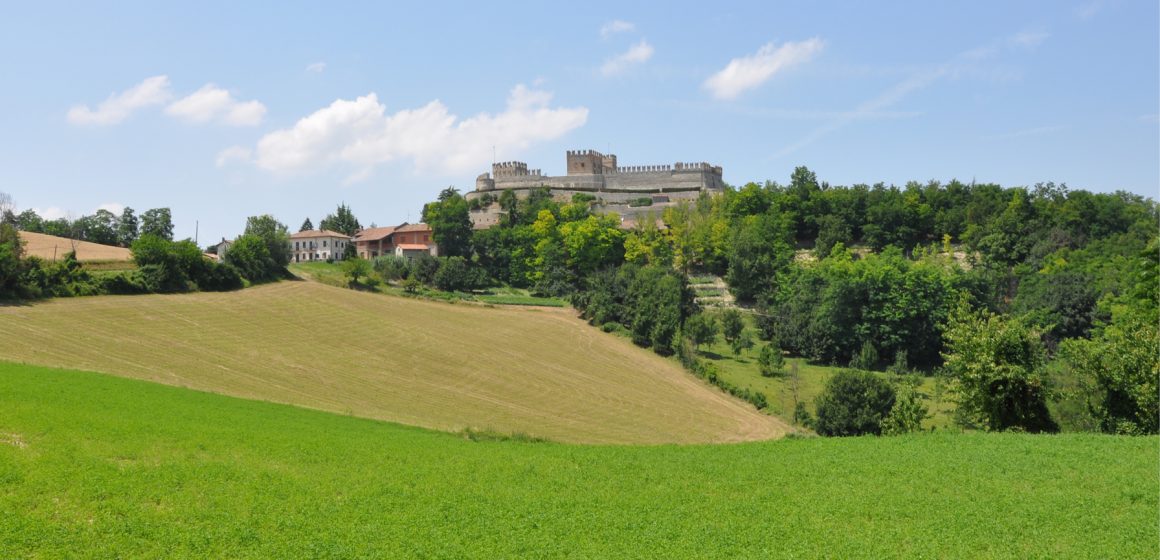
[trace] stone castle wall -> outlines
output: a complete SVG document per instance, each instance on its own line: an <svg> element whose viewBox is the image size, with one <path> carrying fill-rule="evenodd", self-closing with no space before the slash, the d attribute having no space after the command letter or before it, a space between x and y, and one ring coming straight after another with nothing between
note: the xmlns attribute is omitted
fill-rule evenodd
<svg viewBox="0 0 1160 560"><path fill-rule="evenodd" d="M666 206L681 200L696 199L703 191L720 192L725 188L721 167L702 162L696 163L677 162L671 165L617 166L617 156L590 150L567 151L567 176L545 176L537 169L529 170L524 162L506 162L493 164L491 173L480 174L476 181L476 190L465 194L468 200L478 198L487 193L494 195L503 190L512 190L519 196L525 196L530 189L548 187L556 199L567 202L576 193L590 194L597 197L599 207L626 216L651 211L658 213ZM471 212L474 227L489 227L499 222L498 205ZM627 203L637 201L645 196L654 199L653 206L627 208Z"/></svg>

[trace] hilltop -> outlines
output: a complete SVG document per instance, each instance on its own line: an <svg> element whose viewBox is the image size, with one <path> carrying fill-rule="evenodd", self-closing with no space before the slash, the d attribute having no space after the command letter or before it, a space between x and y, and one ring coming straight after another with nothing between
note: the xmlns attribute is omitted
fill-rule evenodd
<svg viewBox="0 0 1160 560"><path fill-rule="evenodd" d="M770 439L787 433L789 426L697 380L674 363L584 324L569 311L486 308L381 296L306 282L288 281L235 292L61 299L0 308L0 337L20 343L0 346L0 359L43 365L84 369L248 398L273 401L442 430L471 428L525 433L558 441L590 443L695 443Z"/></svg>

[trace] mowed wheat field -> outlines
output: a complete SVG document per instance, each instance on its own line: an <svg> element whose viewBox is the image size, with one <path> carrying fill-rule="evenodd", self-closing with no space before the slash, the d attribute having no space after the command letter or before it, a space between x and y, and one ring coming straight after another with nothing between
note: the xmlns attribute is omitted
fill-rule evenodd
<svg viewBox="0 0 1160 560"><path fill-rule="evenodd" d="M229 395L271 401L442 430L481 429L524 434L572 443L707 443L770 439L783 435L791 428L687 374L679 365L584 324L569 310L487 308L369 294L307 282L289 281L228 293L75 298L0 307L0 360L95 371Z"/></svg>

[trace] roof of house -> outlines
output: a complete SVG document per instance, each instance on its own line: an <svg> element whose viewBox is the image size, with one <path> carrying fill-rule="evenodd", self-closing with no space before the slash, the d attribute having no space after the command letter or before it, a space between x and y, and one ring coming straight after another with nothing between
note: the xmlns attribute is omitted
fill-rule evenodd
<svg viewBox="0 0 1160 560"><path fill-rule="evenodd" d="M416 250L427 251L431 248L427 245L421 244L398 244L396 247L401 250Z"/></svg>
<svg viewBox="0 0 1160 560"><path fill-rule="evenodd" d="M355 234L355 241L375 241L386 238L395 232L396 228L395 226L389 226L387 227L377 227L364 229Z"/></svg>
<svg viewBox="0 0 1160 560"><path fill-rule="evenodd" d="M308 230L295 233L290 235L291 239L334 237L346 239L350 239L352 237L342 233L329 230Z"/></svg>
<svg viewBox="0 0 1160 560"><path fill-rule="evenodd" d="M406 232L414 232L431 231L431 227L426 224L420 223L415 224L404 224L397 227L396 231L401 233Z"/></svg>

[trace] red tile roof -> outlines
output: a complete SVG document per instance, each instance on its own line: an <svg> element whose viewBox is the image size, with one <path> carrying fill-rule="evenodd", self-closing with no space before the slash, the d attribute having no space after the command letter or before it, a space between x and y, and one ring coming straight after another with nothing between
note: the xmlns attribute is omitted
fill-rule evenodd
<svg viewBox="0 0 1160 560"><path fill-rule="evenodd" d="M377 241L388 237L396 231L396 227L392 226L388 227L382 227L370 228L362 230L355 235L355 241Z"/></svg>
<svg viewBox="0 0 1160 560"><path fill-rule="evenodd" d="M328 237L336 237L346 239L350 239L351 237L342 233L329 230L308 230L295 233L290 235L291 239L315 238Z"/></svg>

